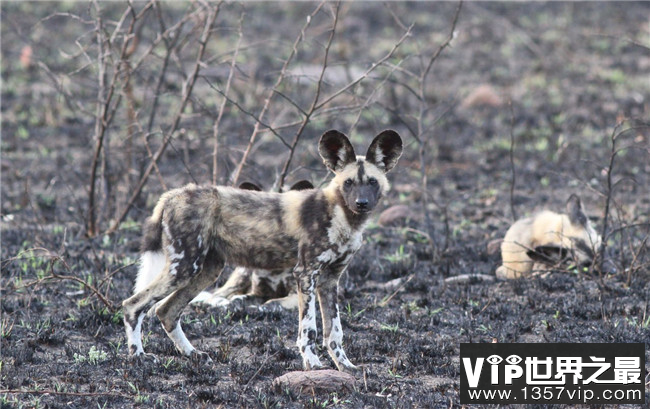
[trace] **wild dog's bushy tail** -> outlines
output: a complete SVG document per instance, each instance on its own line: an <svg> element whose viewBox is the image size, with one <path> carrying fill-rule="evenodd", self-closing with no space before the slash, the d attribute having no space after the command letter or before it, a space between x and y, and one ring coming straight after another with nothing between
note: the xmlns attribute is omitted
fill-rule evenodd
<svg viewBox="0 0 650 409"><path fill-rule="evenodd" d="M164 268L166 263L166 259L162 249L162 219L163 209L166 201L163 196L154 209L152 216L146 221L143 227L143 234L141 244L141 253L138 273L134 289L134 293L140 292L157 277Z"/></svg>

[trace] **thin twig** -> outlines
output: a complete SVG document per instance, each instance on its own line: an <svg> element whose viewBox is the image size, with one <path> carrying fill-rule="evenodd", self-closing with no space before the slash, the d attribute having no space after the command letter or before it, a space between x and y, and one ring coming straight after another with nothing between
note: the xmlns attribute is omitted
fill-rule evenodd
<svg viewBox="0 0 650 409"><path fill-rule="evenodd" d="M104 303L111 312L117 311L112 302L109 300L95 287L78 277L70 275L61 275L54 272L54 266L56 262L60 262L68 272L72 271L70 267L64 259L58 254L53 253L47 249L39 248L37 249L31 249L31 251L36 250L41 250L45 252L50 259L49 264L49 275L46 276L18 287L16 289L23 289L37 285L49 280L70 280L81 284L99 298L102 303Z"/></svg>
<svg viewBox="0 0 650 409"><path fill-rule="evenodd" d="M398 288L389 296L385 298L380 302L379 301L378 306L383 307L385 307L399 292L403 290L406 285L413 279L416 273L411 273L404 282L400 284Z"/></svg>
<svg viewBox="0 0 650 409"><path fill-rule="evenodd" d="M610 207L613 195L612 180L614 161L617 153L616 144L617 139L620 134L619 129L623 126L623 122L616 124L612 132L611 138L611 152L606 174L606 197L601 234L602 238L606 237L610 212ZM602 272L605 259L605 253L607 244L607 240L602 240L600 247L598 250L598 262L599 272Z"/></svg>
<svg viewBox="0 0 650 409"><path fill-rule="evenodd" d="M512 104L512 101L509 101L509 105L511 117L510 132L510 141L509 156L511 172L510 195L510 206L512 218L513 221L518 219L514 203L514 193L516 181L516 174L514 160L514 148L515 144L514 129L514 112Z"/></svg>
<svg viewBox="0 0 650 409"><path fill-rule="evenodd" d="M242 25L245 14L243 11L240 16L238 34L238 38L232 58L229 72L221 104L218 114L213 126L213 142L214 146L212 155L213 159L213 166L212 183L216 185L217 183L217 178L218 170L217 163L219 128L225 109L226 104L228 101L227 95L228 96L232 80L236 65L236 63L243 36L243 29Z"/></svg>
<svg viewBox="0 0 650 409"><path fill-rule="evenodd" d="M419 86L417 92L419 103L419 114L417 118L417 134L415 138L419 145L418 154L420 170L420 181L422 192L428 192L427 185L428 187L427 164L426 155L428 151L428 145L429 139L424 136L429 133L426 129L425 122L425 116L429 109L428 101L426 97L427 81L430 72L435 62L439 57L444 49L450 46L451 42L455 37L456 28L463 2L460 0L456 9L447 37L432 54L427 63L422 66L418 80ZM429 206L429 196L425 193L422 196L422 210L426 227L430 237L434 237L433 224L430 217ZM431 247L432 254L435 256L435 249L433 241ZM445 248L449 245L446 239Z"/></svg>
<svg viewBox="0 0 650 409"><path fill-rule="evenodd" d="M95 124L95 136L96 144L92 161L89 185L87 222L87 235L91 237L95 236L97 232L95 205L95 187L97 176L97 170L104 143L107 128L112 120L113 116L110 109L111 101L115 92L120 72L119 66L114 70L112 78L107 90L106 87L106 58L104 44L106 40L103 34L103 22L100 15L101 13L97 0L93 1L97 13L96 26L98 49L98 75L99 83L97 99L97 114ZM124 37L119 58L119 62L124 60L129 48L131 35L133 34L136 21L134 17ZM132 3L126 11L132 10ZM114 31L120 30L120 25ZM108 200L107 196L104 200Z"/></svg>
<svg viewBox="0 0 650 409"><path fill-rule="evenodd" d="M126 394L109 392L90 392L86 393L82 392L70 392L50 390L30 390L8 389L0 389L0 394L26 394L49 395L72 396L86 397L101 396L120 397L130 399L134 397Z"/></svg>

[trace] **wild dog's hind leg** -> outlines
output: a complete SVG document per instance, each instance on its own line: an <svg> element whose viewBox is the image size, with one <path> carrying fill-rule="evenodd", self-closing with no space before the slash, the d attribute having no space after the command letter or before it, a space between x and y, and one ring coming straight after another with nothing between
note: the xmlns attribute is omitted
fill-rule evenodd
<svg viewBox="0 0 650 409"><path fill-rule="evenodd" d="M194 297L216 280L223 269L224 265L223 259L214 252L210 251L207 255L204 262L200 257L194 262L192 266L198 273L190 278L185 285L178 289L166 299L162 301L155 311L162 324L167 334L174 343L177 349L186 356L196 356L203 360L210 361L209 356L205 353L195 349L186 337L181 327L180 321L180 317L183 310Z"/></svg>
<svg viewBox="0 0 650 409"><path fill-rule="evenodd" d="M339 370L355 371L357 367L351 363L347 357L342 345L343 338L343 334L338 304L338 283L340 275L340 271L328 271L322 274L318 283L317 290L322 318L323 330L323 345Z"/></svg>
<svg viewBox="0 0 650 409"><path fill-rule="evenodd" d="M148 310L156 303L170 294L177 288L177 284L173 278L169 273L169 264L168 261L162 272L153 281L131 297L123 301L123 311L127 340L130 355L140 355L144 354L142 343L142 322Z"/></svg>
<svg viewBox="0 0 650 409"><path fill-rule="evenodd" d="M316 338L317 334L316 319L316 310L315 305L316 301L315 286L318 274L318 270L309 268L306 270L299 266L294 272L297 278L299 319L299 328L297 344L303 360L303 366L305 370L318 369L322 366L316 351Z"/></svg>

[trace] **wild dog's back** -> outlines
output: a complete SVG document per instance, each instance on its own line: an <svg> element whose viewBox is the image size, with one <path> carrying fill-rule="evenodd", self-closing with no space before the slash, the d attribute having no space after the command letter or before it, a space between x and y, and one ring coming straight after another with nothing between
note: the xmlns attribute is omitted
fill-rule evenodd
<svg viewBox="0 0 650 409"><path fill-rule="evenodd" d="M227 256L226 262L234 265L257 268L278 269L294 267L298 246L298 232L290 232L285 227L286 211L283 201L284 194L268 192L253 192L236 188L220 186L209 186L201 187L192 185L185 188L170 201L164 210L169 214L163 215L163 226L167 226L176 240L182 240L183 247L194 245L198 247L206 246L215 248ZM196 231L202 231L196 238Z"/></svg>

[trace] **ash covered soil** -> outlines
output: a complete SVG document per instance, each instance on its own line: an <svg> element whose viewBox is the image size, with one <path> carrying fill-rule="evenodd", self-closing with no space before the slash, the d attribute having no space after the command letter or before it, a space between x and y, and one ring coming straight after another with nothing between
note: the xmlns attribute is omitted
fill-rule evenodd
<svg viewBox="0 0 650 409"><path fill-rule="evenodd" d="M197 97L183 123L187 130L159 160L159 177L151 176L139 201L116 232L86 237L88 183L93 151L94 118L82 115L60 72L72 77L85 73L81 60L64 60L93 28L72 18L87 31L61 26L74 14L91 18L88 4L28 3L2 3L2 302L0 400L2 407L91 408L145 407L306 408L416 408L459 407L460 343L523 342L646 343L646 373L650 367L650 261L648 250L650 199L650 133L647 126L650 89L650 4L641 2L532 4L466 3L461 10L451 47L443 50L428 76L426 111L397 63L427 46L434 50L446 39L457 5L453 3L345 4L339 15L335 67L358 68L388 52L411 22L416 24L386 70L396 76L373 78L383 87L363 109L366 115L340 110L311 122L297 150L290 181L306 177L319 184L327 175L315 152L317 137L328 128L348 129L356 119L355 148L365 148L377 131L388 127L398 130L406 141L405 153L390 178L393 188L376 213L395 205L408 205L408 217L388 226L370 223L364 244L341 280L340 302L347 356L363 369L350 389L323 393L299 393L272 387L273 378L302 367L296 346L297 312L237 306L226 308L188 306L182 325L192 344L211 355L212 365L199 364L179 355L155 318L145 320L144 346L158 361L128 359L120 306L131 293L136 273L140 227L163 190L193 181L211 182L211 117L200 123L203 106ZM607 251L618 270L612 273L557 271L523 280L450 283L445 279L464 274L493 275L501 256L487 246L504 235L516 212L521 217L546 207L560 212L570 194L579 193L596 228L601 232L609 196ZM240 81L259 81L257 113L293 41L316 3L226 5L215 23L236 39L240 10L246 9L243 37L253 50L242 51L242 66L256 74ZM253 150L243 178L269 187L273 184L287 150L275 139L265 139ZM251 118L232 108L224 117L223 173L233 172L252 129ZM294 64L320 63L332 17L323 11L320 36L309 43L321 53L300 53ZM418 114L432 116L423 155L427 179L423 195L419 140L413 136ZM280 58L254 42L271 34L279 36ZM160 91L174 101L179 86L168 80ZM215 37L212 54L234 47ZM118 21L124 9L114 4L105 8ZM113 137L110 154L118 155L123 140ZM23 62L26 44L32 46L32 63ZM616 134L617 153L611 169L612 136ZM91 98L85 108L92 114L95 106ZM185 10L172 9L168 19ZM208 94L211 87L198 83Z"/></svg>

